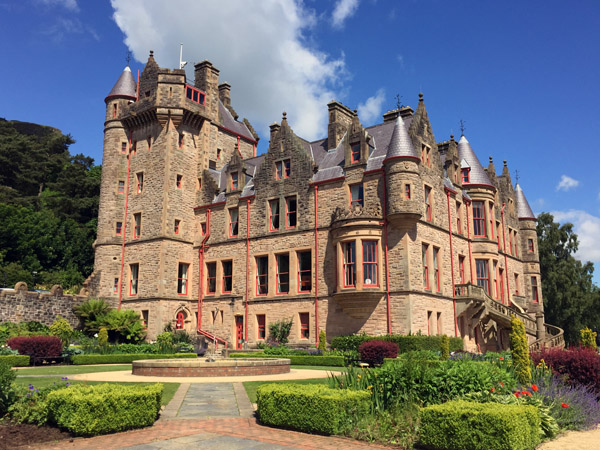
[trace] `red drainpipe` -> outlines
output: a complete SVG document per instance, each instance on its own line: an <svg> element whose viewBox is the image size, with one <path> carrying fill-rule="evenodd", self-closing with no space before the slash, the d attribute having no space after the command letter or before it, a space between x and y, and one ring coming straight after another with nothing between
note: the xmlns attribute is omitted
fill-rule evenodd
<svg viewBox="0 0 600 450"><path fill-rule="evenodd" d="M205 245L210 236L210 228L211 210L207 208L207 218L206 233L199 250L199 272L198 295L198 310L197 331L201 330L203 302L203 269L205 249Z"/></svg>
<svg viewBox="0 0 600 450"><path fill-rule="evenodd" d="M468 247L469 253L469 257L470 279L470 283L473 284L473 280L472 259L471 241L470 232L470 226L469 211L469 207L471 203L470 201L467 201L466 204L467 227Z"/></svg>
<svg viewBox="0 0 600 450"><path fill-rule="evenodd" d="M127 169L127 173L126 190L125 197L124 216L122 233L123 237L122 242L122 250L120 270L119 285L119 289L118 310L122 309L121 308L122 294L122 288L123 274L124 264L125 242L127 226L127 215L128 203L129 181L130 172L131 152L131 133L130 131L129 142L128 163ZM138 281L139 279L139 271L138 273Z"/></svg>
<svg viewBox="0 0 600 450"><path fill-rule="evenodd" d="M457 318L456 310L455 289L455 278L454 274L453 253L452 227L451 213L450 204L450 191L447 190L448 217L449 221L449 230L450 252L451 266L452 290L454 313L455 336L458 337Z"/></svg>
<svg viewBox="0 0 600 450"><path fill-rule="evenodd" d="M246 317L245 330L245 342L248 343L248 306L249 284L249 242L250 220L250 204L251 202L249 198L247 201L247 227L246 250L246 292L245 313ZM238 145L239 143L239 137L238 139Z"/></svg>
<svg viewBox="0 0 600 450"><path fill-rule="evenodd" d="M385 252L386 274L386 293L387 321L387 325L388 335L392 335L391 318L391 313L390 309L391 307L389 277L390 279L389 270L388 243L387 220L387 193L386 184L385 171L382 171L382 175L384 202L383 214L384 216L384 238Z"/></svg>
<svg viewBox="0 0 600 450"><path fill-rule="evenodd" d="M503 202L501 211L503 231L503 240L504 252L505 266L506 278L507 282L506 293L508 304L509 307L511 303L510 300L509 280L508 275L508 267L506 247L505 230L505 220L504 215L505 203Z"/></svg>
<svg viewBox="0 0 600 450"><path fill-rule="evenodd" d="M319 335L318 306L318 284L319 274L318 270L319 266L319 256L318 225L318 185L314 185L315 211L315 319L316 341L316 348L319 344Z"/></svg>

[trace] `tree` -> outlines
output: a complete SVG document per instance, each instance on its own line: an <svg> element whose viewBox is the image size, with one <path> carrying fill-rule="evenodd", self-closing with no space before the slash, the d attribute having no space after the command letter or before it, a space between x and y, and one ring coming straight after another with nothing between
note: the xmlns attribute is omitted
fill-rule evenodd
<svg viewBox="0 0 600 450"><path fill-rule="evenodd" d="M577 235L573 231L573 225L569 223L562 225L555 223L552 215L548 213L543 213L538 216L537 229L542 286L544 297L545 322L564 328L566 343L575 344L579 341L579 330L588 326L593 329L598 327L600 297L600 292L594 285L592 281L594 267L591 261L583 264L572 256L578 249Z"/></svg>

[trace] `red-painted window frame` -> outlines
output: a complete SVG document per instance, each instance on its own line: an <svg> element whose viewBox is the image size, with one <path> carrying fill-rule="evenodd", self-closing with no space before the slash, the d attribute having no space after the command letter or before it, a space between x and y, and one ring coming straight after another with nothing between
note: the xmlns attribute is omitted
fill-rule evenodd
<svg viewBox="0 0 600 450"><path fill-rule="evenodd" d="M463 168L462 170L461 168L462 183L470 183L470 169L468 168Z"/></svg>
<svg viewBox="0 0 600 450"><path fill-rule="evenodd" d="M368 287L378 286L378 241L370 240L362 240L363 252L363 286L370 286ZM372 282L367 283L367 279Z"/></svg>
<svg viewBox="0 0 600 450"><path fill-rule="evenodd" d="M222 262L222 293L231 293L233 284L232 285L233 275L233 260L226 260Z"/></svg>
<svg viewBox="0 0 600 450"><path fill-rule="evenodd" d="M356 243L353 239L352 241L342 242L343 260L344 282L344 287L356 287L357 270L356 269Z"/></svg>
<svg viewBox="0 0 600 450"><path fill-rule="evenodd" d="M459 234L462 234L462 212L461 203L457 202L456 203L456 224L457 228L456 232Z"/></svg>
<svg viewBox="0 0 600 450"><path fill-rule="evenodd" d="M201 236L205 236L206 234L206 222L201 222L200 225L200 232Z"/></svg>
<svg viewBox="0 0 600 450"><path fill-rule="evenodd" d="M516 272L514 275L515 289L515 295L519 296L519 276Z"/></svg>
<svg viewBox="0 0 600 450"><path fill-rule="evenodd" d="M116 118L117 117L118 109L117 103L113 103L113 118Z"/></svg>
<svg viewBox="0 0 600 450"><path fill-rule="evenodd" d="M510 255L513 255L513 233L511 229L509 227L508 235L509 233L509 243L508 250Z"/></svg>
<svg viewBox="0 0 600 450"><path fill-rule="evenodd" d="M463 256L459 256L459 276L460 282L461 284L465 284L465 257Z"/></svg>
<svg viewBox="0 0 600 450"><path fill-rule="evenodd" d="M502 268L498 269L499 280L500 286L499 284L500 290L500 298L502 303L504 304L505 302L505 293L504 284L503 279L504 281L504 272Z"/></svg>
<svg viewBox="0 0 600 450"><path fill-rule="evenodd" d="M122 142L121 145L121 153L125 154L126 152L127 154L127 142Z"/></svg>
<svg viewBox="0 0 600 450"><path fill-rule="evenodd" d="M411 185L407 183L405 186L404 193L406 201L411 199Z"/></svg>
<svg viewBox="0 0 600 450"><path fill-rule="evenodd" d="M122 222L118 221L115 225L115 234L117 235L121 235L122 233Z"/></svg>
<svg viewBox="0 0 600 450"><path fill-rule="evenodd" d="M473 237L486 237L485 206L484 208L485 203L482 201L472 201L473 223Z"/></svg>
<svg viewBox="0 0 600 450"><path fill-rule="evenodd" d="M290 286L290 276L289 253L276 254L276 295L285 295L289 294Z"/></svg>
<svg viewBox="0 0 600 450"><path fill-rule="evenodd" d="M118 181L118 186L117 193L120 194L124 194L125 190L125 181L121 180Z"/></svg>
<svg viewBox="0 0 600 450"><path fill-rule="evenodd" d="M180 230L180 222L182 222L178 219L175 219L174 222L174 234L179 234Z"/></svg>
<svg viewBox="0 0 600 450"><path fill-rule="evenodd" d="M356 183L358 184L353 184L349 186L350 190L350 206L352 210L356 205L364 206L364 187L362 183Z"/></svg>
<svg viewBox="0 0 600 450"><path fill-rule="evenodd" d="M532 297L532 301L535 303L539 303L539 293L538 289L537 278L534 276L532 276L531 279Z"/></svg>
<svg viewBox="0 0 600 450"><path fill-rule="evenodd" d="M265 314L258 314L256 315L257 321L257 339L261 339L262 340L266 339L266 318Z"/></svg>
<svg viewBox="0 0 600 450"><path fill-rule="evenodd" d="M221 159L221 154L222 150L219 148L217 148L217 150L216 159L219 160Z"/></svg>
<svg viewBox="0 0 600 450"><path fill-rule="evenodd" d="M177 294L179 295L188 295L189 265L188 263L179 263L178 267L178 271Z"/></svg>
<svg viewBox="0 0 600 450"><path fill-rule="evenodd" d="M141 194L143 191L143 172L138 172L136 175L136 194Z"/></svg>
<svg viewBox="0 0 600 450"><path fill-rule="evenodd" d="M178 140L178 148L181 149L183 148L184 138L184 137L183 133L179 133Z"/></svg>
<svg viewBox="0 0 600 450"><path fill-rule="evenodd" d="M361 147L360 143L351 146L351 161L352 163L356 163L360 162L361 156Z"/></svg>
<svg viewBox="0 0 600 450"><path fill-rule="evenodd" d="M269 209L269 231L278 231L280 228L280 203L279 199L274 199L269 201L268 207Z"/></svg>
<svg viewBox="0 0 600 450"><path fill-rule="evenodd" d="M312 254L310 250L305 251L301 251L297 252L298 276L297 288L299 293L311 292L312 288ZM307 257L304 255L308 255L308 261L304 259L304 263L308 263L306 265L302 264L303 260L303 256L305 258Z"/></svg>
<svg viewBox="0 0 600 450"><path fill-rule="evenodd" d="M216 293L216 262L207 262L206 265L206 272L207 276L206 285L206 295L212 295Z"/></svg>
<svg viewBox="0 0 600 450"><path fill-rule="evenodd" d="M114 278L113 291L113 293L118 293L119 278Z"/></svg>
<svg viewBox="0 0 600 450"><path fill-rule="evenodd" d="M130 296L137 296L139 291L139 263L130 264L130 287L129 292Z"/></svg>
<svg viewBox="0 0 600 450"><path fill-rule="evenodd" d="M429 260L428 262L429 245L427 244L422 244L422 254L423 276L423 283L424 289L428 290L430 289L429 278Z"/></svg>
<svg viewBox="0 0 600 450"><path fill-rule="evenodd" d="M297 200L296 196L286 197L286 228L291 229L296 228L297 224ZM293 210L290 206L293 201ZM290 224L293 222L293 225Z"/></svg>
<svg viewBox="0 0 600 450"><path fill-rule="evenodd" d="M489 219L490 231L492 241L495 238L494 233L494 206L491 202L489 205L489 216L488 221Z"/></svg>
<svg viewBox="0 0 600 450"><path fill-rule="evenodd" d="M436 247L433 247L433 258L432 262L434 271L434 281L436 289L436 293L441 291L441 284L439 266L439 251L440 249Z"/></svg>
<svg viewBox="0 0 600 450"><path fill-rule="evenodd" d="M176 188L178 189L182 189L182 183L183 175L179 174L177 174L176 177Z"/></svg>
<svg viewBox="0 0 600 450"><path fill-rule="evenodd" d="M489 266L489 261L486 259L476 259L476 270L477 286L482 287L487 294L491 297L491 288Z"/></svg>
<svg viewBox="0 0 600 450"><path fill-rule="evenodd" d="M424 186L425 208L426 206L426 218L427 222L432 220L432 188L428 186Z"/></svg>
<svg viewBox="0 0 600 450"><path fill-rule="evenodd" d="M239 186L238 173L237 171L231 173L231 189L234 190L238 190Z"/></svg>
<svg viewBox="0 0 600 450"><path fill-rule="evenodd" d="M190 100L195 103L202 105L205 105L206 99L206 94L202 91L199 90L192 86L186 84L185 86L185 90L186 98Z"/></svg>
<svg viewBox="0 0 600 450"><path fill-rule="evenodd" d="M281 180L289 177L291 173L291 160L289 159L286 159L278 161L275 164L276 168L275 172L276 178L276 180Z"/></svg>
<svg viewBox="0 0 600 450"><path fill-rule="evenodd" d="M256 262L256 296L268 296L268 256L258 256L255 258Z"/></svg>
<svg viewBox="0 0 600 450"><path fill-rule="evenodd" d="M529 253L533 253L534 251L534 243L533 239L528 239L528 251Z"/></svg>
<svg viewBox="0 0 600 450"><path fill-rule="evenodd" d="M304 312L306 313L299 313L300 329L300 339L309 339L310 337L310 317L309 313Z"/></svg>
<svg viewBox="0 0 600 450"><path fill-rule="evenodd" d="M200 178L198 178L198 190L201 190L202 188L202 179Z"/></svg>
<svg viewBox="0 0 600 450"><path fill-rule="evenodd" d="M134 213L134 223L133 238L136 239L140 237L141 235L141 222L142 218L141 213Z"/></svg>
<svg viewBox="0 0 600 450"><path fill-rule="evenodd" d="M514 256L517 257L518 257L518 234L516 230L514 232L514 238L513 242L514 246Z"/></svg>
<svg viewBox="0 0 600 450"><path fill-rule="evenodd" d="M231 238L237 237L239 234L239 208L230 208L229 210L228 233L228 237ZM235 220L232 220L234 213L235 215Z"/></svg>

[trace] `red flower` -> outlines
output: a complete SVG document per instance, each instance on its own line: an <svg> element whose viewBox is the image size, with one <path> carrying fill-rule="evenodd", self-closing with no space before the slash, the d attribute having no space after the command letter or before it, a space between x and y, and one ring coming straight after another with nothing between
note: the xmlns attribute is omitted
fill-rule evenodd
<svg viewBox="0 0 600 450"><path fill-rule="evenodd" d="M504 384L501 382L499 382L500 386L504 387Z"/></svg>
<svg viewBox="0 0 600 450"><path fill-rule="evenodd" d="M520 392L516 391L518 392L516 392L513 394L517 397L520 397L521 396Z"/></svg>
<svg viewBox="0 0 600 450"><path fill-rule="evenodd" d="M494 390L496 389L492 387L490 390L492 392L496 391Z"/></svg>
<svg viewBox="0 0 600 450"><path fill-rule="evenodd" d="M538 385L532 384L532 391L536 392L540 389L536 386Z"/></svg>
<svg viewBox="0 0 600 450"><path fill-rule="evenodd" d="M569 405L565 403L561 403L561 406L564 408L568 408L569 406Z"/></svg>
<svg viewBox="0 0 600 450"><path fill-rule="evenodd" d="M500 359L501 361L505 359L503 357L499 357L499 361Z"/></svg>

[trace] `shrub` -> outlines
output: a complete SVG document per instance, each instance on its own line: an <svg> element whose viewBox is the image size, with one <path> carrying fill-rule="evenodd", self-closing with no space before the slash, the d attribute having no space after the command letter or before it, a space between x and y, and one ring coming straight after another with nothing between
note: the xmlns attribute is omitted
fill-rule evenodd
<svg viewBox="0 0 600 450"><path fill-rule="evenodd" d="M533 449L540 442L539 433L540 421L536 408L531 406L491 404L460 401L454 401L439 405L429 406L420 411L420 444L434 449L509 450L520 450Z"/></svg>
<svg viewBox="0 0 600 450"><path fill-rule="evenodd" d="M75 308L75 313L79 318L83 325L83 329L91 335L99 331L101 325L99 325L99 319L107 314L112 308L107 302L101 299L90 299Z"/></svg>
<svg viewBox="0 0 600 450"><path fill-rule="evenodd" d="M97 319L97 323L107 328L109 335L109 339L113 342L121 342L134 343L142 341L145 338L146 330L141 321L140 314L134 311L125 309L117 310L112 309L106 314Z"/></svg>
<svg viewBox="0 0 600 450"><path fill-rule="evenodd" d="M586 327L580 331L581 341L581 346L585 348L596 350L597 346L596 341L597 333Z"/></svg>
<svg viewBox="0 0 600 450"><path fill-rule="evenodd" d="M172 349L173 349L174 345L173 337L173 333L168 331L164 331L166 332L161 333L158 335L156 340L157 344L161 350Z"/></svg>
<svg viewBox="0 0 600 450"><path fill-rule="evenodd" d="M531 383L531 374L529 353L528 342L524 326L520 319L514 317L511 321L511 331L509 336L513 365L518 381L523 385L527 385Z"/></svg>
<svg viewBox="0 0 600 450"><path fill-rule="evenodd" d="M72 364L76 365L97 364L125 364L130 363L136 360L153 359L184 358L197 358L196 353L179 353L175 354L119 354L97 355L91 355L87 354L81 355L74 355L71 359Z"/></svg>
<svg viewBox="0 0 600 450"><path fill-rule="evenodd" d="M44 425L48 422L49 416L49 411L47 399L47 395L51 392L58 389L64 389L71 384L65 376L61 382L44 388L38 389L33 385L29 384L28 388L22 388L17 399L9 409L10 416L12 421L18 423L25 423L34 424L40 426Z"/></svg>
<svg viewBox="0 0 600 450"><path fill-rule="evenodd" d="M107 347L108 345L108 332L106 328L102 326L99 330L98 335L98 346L103 347Z"/></svg>
<svg viewBox="0 0 600 450"><path fill-rule="evenodd" d="M441 360L445 360L449 359L450 347L449 341L449 337L446 335L442 335L440 338L441 356Z"/></svg>
<svg viewBox="0 0 600 450"><path fill-rule="evenodd" d="M49 328L49 334L57 337L61 339L63 346L67 346L73 333L73 329L69 322L65 319L59 315Z"/></svg>
<svg viewBox="0 0 600 450"><path fill-rule="evenodd" d="M4 363L11 367L24 367L29 366L30 362L30 357L27 355L0 355L0 364Z"/></svg>
<svg viewBox="0 0 600 450"><path fill-rule="evenodd" d="M76 385L69 388L50 392L47 397L48 405L50 412L50 421L76 435L85 436L104 434L148 426L152 425L157 418L160 410L163 387L162 383L148 386L130 386L103 384L94 386Z"/></svg>
<svg viewBox="0 0 600 450"><path fill-rule="evenodd" d="M364 342L372 340L380 340L393 342L397 344L399 348L399 353L402 354L410 351L423 350L431 350L437 352L440 350L441 342L441 336L425 336L420 334L412 335L386 335L375 337L364 334L359 335L345 336L332 338L331 348L343 351L358 351L358 347ZM463 349L463 342L461 338L452 336L449 340L450 351L452 352Z"/></svg>
<svg viewBox="0 0 600 450"><path fill-rule="evenodd" d="M62 352L62 342L57 336L34 336L32 337L16 337L12 338L7 341L8 346L19 351L19 354L24 355L28 355L32 357L59 357Z"/></svg>
<svg viewBox="0 0 600 450"><path fill-rule="evenodd" d="M366 391L355 391L331 389L322 385L272 384L267 384L259 386L257 393L258 414L262 423L269 425L291 428L306 432L315 432L329 434L339 434L349 430L358 419L369 412L369 398L370 394Z"/></svg>
<svg viewBox="0 0 600 450"><path fill-rule="evenodd" d="M548 365L555 374L566 378L567 383L573 386L580 385L588 386L595 392L597 396L600 396L600 356L594 350L583 348L574 348L569 350L553 349L545 349L531 356L536 366L543 362Z"/></svg>
<svg viewBox="0 0 600 450"><path fill-rule="evenodd" d="M327 348L327 343L326 334L325 330L320 330L319 335L319 342L318 349L324 352Z"/></svg>
<svg viewBox="0 0 600 450"><path fill-rule="evenodd" d="M398 354L398 345L392 342L389 342L377 340L363 342L359 347L359 351L362 361L372 366L381 365L385 358L396 358Z"/></svg>
<svg viewBox="0 0 600 450"><path fill-rule="evenodd" d="M291 319L273 322L269 324L269 342L272 342L285 345L288 341L288 339L291 329L293 321L293 318L289 318Z"/></svg>
<svg viewBox="0 0 600 450"><path fill-rule="evenodd" d="M16 398L16 393L14 383L16 376L16 371L12 370L8 364L0 362L0 417L4 416L8 409L15 400Z"/></svg>

